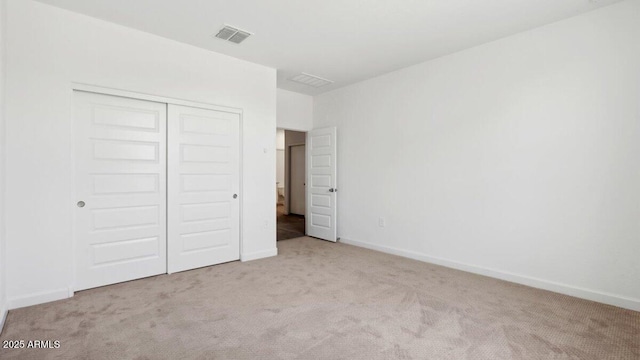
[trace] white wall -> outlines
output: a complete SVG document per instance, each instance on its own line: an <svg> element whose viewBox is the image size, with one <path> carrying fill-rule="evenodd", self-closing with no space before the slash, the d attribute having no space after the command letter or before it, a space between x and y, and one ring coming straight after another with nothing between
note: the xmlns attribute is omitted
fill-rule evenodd
<svg viewBox="0 0 640 360"><path fill-rule="evenodd" d="M285 184L285 130L281 129L278 129L276 139L276 180L278 184L278 188L284 188Z"/></svg>
<svg viewBox="0 0 640 360"><path fill-rule="evenodd" d="M5 43L4 39L5 31L5 10L6 0L0 0L0 331L1 333L4 323L7 309L6 304L6 272L5 267L6 263L5 250L5 235L4 210L2 204L4 204L4 185L5 173L4 168L5 146L4 95L4 86L5 76L4 57L5 53L4 48Z"/></svg>
<svg viewBox="0 0 640 360"><path fill-rule="evenodd" d="M285 130L283 129L277 129L276 138L276 149L279 150L284 150L285 146Z"/></svg>
<svg viewBox="0 0 640 360"><path fill-rule="evenodd" d="M308 131L312 129L313 109L313 98L310 96L281 89L277 89L277 127L282 129L302 131Z"/></svg>
<svg viewBox="0 0 640 360"><path fill-rule="evenodd" d="M312 129L313 117L313 97L306 95L281 89L277 89L277 128L305 132ZM284 189L285 202L284 211L285 215L289 213L289 188L287 183L289 170L289 144L283 144L284 154L282 160L284 169L282 175L284 179L280 184ZM304 133L302 133L303 140L292 138L298 143L304 143ZM289 141L292 141L291 134L288 134ZM277 142L286 140L278 138ZM278 164L278 171L280 171L280 164Z"/></svg>
<svg viewBox="0 0 640 360"><path fill-rule="evenodd" d="M343 241L622 306L640 310L640 38L640 1L628 1L314 97L314 127L338 125L338 232ZM386 227L378 227L379 217L386 219Z"/></svg>
<svg viewBox="0 0 640 360"><path fill-rule="evenodd" d="M72 253L72 161L71 82L77 82L234 107L243 109L242 259L276 255L275 205L273 199L275 176L276 70L268 68L31 1L9 0L7 12L6 95L6 133L7 137L6 182L7 193L5 204L7 230L7 290L10 308L66 297L72 285L73 264Z"/></svg>

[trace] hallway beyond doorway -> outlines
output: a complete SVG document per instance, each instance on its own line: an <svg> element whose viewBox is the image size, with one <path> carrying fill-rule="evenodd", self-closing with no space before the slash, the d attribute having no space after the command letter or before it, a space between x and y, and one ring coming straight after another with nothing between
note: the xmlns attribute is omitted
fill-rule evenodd
<svg viewBox="0 0 640 360"><path fill-rule="evenodd" d="M277 204L277 241L278 241L302 237L305 235L305 217L301 215L293 215L295 214L285 215L284 212L284 204Z"/></svg>

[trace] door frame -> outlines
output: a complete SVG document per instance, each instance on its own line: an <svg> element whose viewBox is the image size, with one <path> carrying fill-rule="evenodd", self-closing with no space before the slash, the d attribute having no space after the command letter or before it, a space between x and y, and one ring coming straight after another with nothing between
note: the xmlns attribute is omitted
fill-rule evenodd
<svg viewBox="0 0 640 360"><path fill-rule="evenodd" d="M287 149L288 153L288 161L286 169L289 171L285 173L285 180L288 186L286 187L285 196L285 214L288 215L292 214L291 209L291 192L292 166L291 168L292 159L291 155L293 147L305 146L304 160L305 164L304 170L304 174L305 180L304 179L305 189L305 195L304 193L305 201L305 214L303 215L306 219L306 200L307 194L306 195L307 172L307 163L306 142L304 143L300 143L290 144ZM296 215L301 215L299 214L293 214ZM306 235L306 228L305 233Z"/></svg>
<svg viewBox="0 0 640 360"><path fill-rule="evenodd" d="M285 139L285 191L284 214L289 215L290 183L290 147L300 145L306 145L306 140L307 133L311 130L302 130L294 128L276 126L276 133L278 129L279 130L300 132L305 134L305 138L304 142L297 142L287 145ZM307 166L306 159L306 146L305 147L305 171ZM307 182L306 175L306 170L305 173L305 183Z"/></svg>
<svg viewBox="0 0 640 360"><path fill-rule="evenodd" d="M239 145L239 193L240 198L239 207L239 241L240 261L242 261L243 249L243 205L244 201L243 192L243 119L243 109L169 97L119 89L82 83L72 82L68 94L68 105L70 109L69 115L73 117L75 112L73 96L74 92L78 91L154 102L166 104L172 104L218 111L239 114L239 134L240 138ZM72 216L71 229L71 247L72 259L71 264L72 282L69 287L69 297L73 297L75 290L77 281L75 268L77 260L76 250L78 243L78 237L76 231L76 221L75 216ZM70 150L71 165L70 169L72 182L68 208L73 215L75 203L77 198L75 178L76 164L75 152L76 150L75 141L71 141ZM75 124L72 120L70 131L71 139L75 139L76 133Z"/></svg>

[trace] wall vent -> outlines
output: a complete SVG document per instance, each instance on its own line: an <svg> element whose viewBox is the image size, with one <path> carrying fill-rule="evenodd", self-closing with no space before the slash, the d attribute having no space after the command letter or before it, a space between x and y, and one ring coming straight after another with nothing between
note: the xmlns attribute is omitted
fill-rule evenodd
<svg viewBox="0 0 640 360"><path fill-rule="evenodd" d="M300 74L289 78L289 80L295 82L314 87L318 88L329 84L333 83L333 81L313 75L305 73Z"/></svg>
<svg viewBox="0 0 640 360"><path fill-rule="evenodd" d="M237 44L239 44L249 37L252 33L233 27L226 25L214 36L217 38L231 42Z"/></svg>

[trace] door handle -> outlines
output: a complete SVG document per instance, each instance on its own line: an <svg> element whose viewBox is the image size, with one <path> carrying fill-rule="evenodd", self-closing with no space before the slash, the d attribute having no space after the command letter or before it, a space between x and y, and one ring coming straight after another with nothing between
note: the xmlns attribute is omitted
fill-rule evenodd
<svg viewBox="0 0 640 360"><path fill-rule="evenodd" d="M239 196L237 194L233 194L233 198L235 199Z"/></svg>
<svg viewBox="0 0 640 360"><path fill-rule="evenodd" d="M331 193L336 192L337 192L337 189L331 188L330 187L329 192L333 192Z"/></svg>
<svg viewBox="0 0 640 360"><path fill-rule="evenodd" d="M79 208L83 208L85 206L85 202L83 201L79 201L78 200L77 205Z"/></svg>

